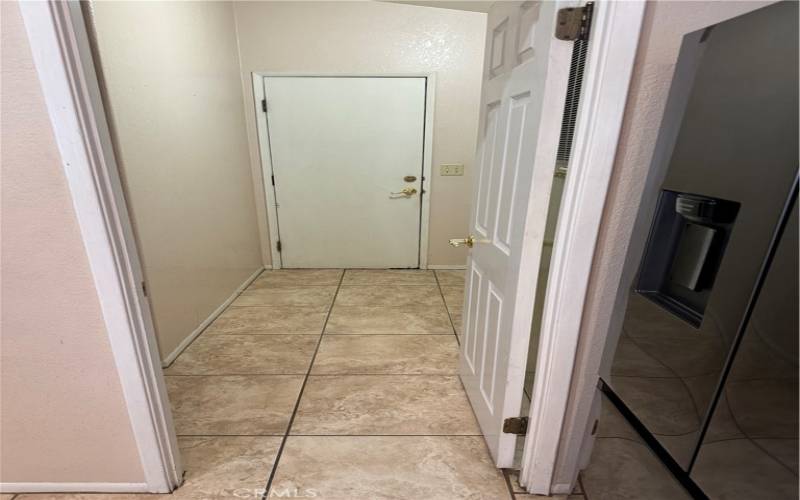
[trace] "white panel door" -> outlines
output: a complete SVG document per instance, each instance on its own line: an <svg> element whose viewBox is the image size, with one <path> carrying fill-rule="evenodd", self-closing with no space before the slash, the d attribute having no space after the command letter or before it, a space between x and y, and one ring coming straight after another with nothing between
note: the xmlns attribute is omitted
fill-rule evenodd
<svg viewBox="0 0 800 500"><path fill-rule="evenodd" d="M281 247L281 264L286 268L363 267L390 268L414 268L419 266L420 227L426 79L397 77L264 77L264 87L268 109L267 117ZM413 195L395 194L405 189L414 190ZM408 176L415 177L413 181L403 180Z"/></svg>
<svg viewBox="0 0 800 500"><path fill-rule="evenodd" d="M489 13L481 118L470 230L476 239L468 259L460 374L485 438L498 467L512 467L516 436L501 432L504 418L519 416L537 278L567 83L571 43L554 39L555 16L560 4L553 2L496 2Z"/></svg>

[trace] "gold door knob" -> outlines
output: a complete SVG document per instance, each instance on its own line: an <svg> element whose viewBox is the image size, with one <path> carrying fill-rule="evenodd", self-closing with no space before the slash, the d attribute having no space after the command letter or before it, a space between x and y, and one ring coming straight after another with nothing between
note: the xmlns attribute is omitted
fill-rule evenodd
<svg viewBox="0 0 800 500"><path fill-rule="evenodd" d="M476 239L475 236L470 234L467 238L461 239L450 239L449 244L454 247L459 247L463 245L469 248L473 247L475 243L489 243L492 241L488 239Z"/></svg>
<svg viewBox="0 0 800 500"><path fill-rule="evenodd" d="M466 238L460 239L450 239L449 244L454 247L459 247L463 245L469 248L473 248L475 241L474 235L470 235Z"/></svg>
<svg viewBox="0 0 800 500"><path fill-rule="evenodd" d="M407 187L402 189L402 190L398 192L394 192L390 193L390 198L405 197L407 198L412 196L418 192L415 188Z"/></svg>

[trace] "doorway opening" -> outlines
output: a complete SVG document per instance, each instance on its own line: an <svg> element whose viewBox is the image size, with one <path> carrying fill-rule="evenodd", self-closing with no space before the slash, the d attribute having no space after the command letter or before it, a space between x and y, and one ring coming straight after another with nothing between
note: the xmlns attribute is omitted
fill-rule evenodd
<svg viewBox="0 0 800 500"><path fill-rule="evenodd" d="M88 4L58 8L55 26L78 37L57 37L74 59L59 61L91 86L74 85L84 102L74 112L100 130L101 140L83 144L101 157L100 172L110 176L113 193L103 193L119 210L105 212L132 253L116 261L132 268L123 285L127 300L142 311L133 336L147 346L137 361L152 380L151 395L168 431L159 455L147 456L181 477L163 374L151 363L169 359L166 385L177 391L173 401L175 420L187 430L181 437L189 474L183 491L191 491L192 467L203 468L191 459L219 452L221 460L209 466L243 465L248 472L234 475L252 485L266 466L270 471L268 485L283 477L287 484L298 484L293 470L315 471L305 479L335 490L343 483L325 483L326 470L354 457L353 478L378 467L388 450L401 450L388 464L405 479L429 456L466 457L456 487L480 491L489 499L511 494L496 466L506 467L514 436L498 436L497 422L518 411L527 342L518 325L529 327L534 287L520 279L535 274L549 188L556 147L568 66L567 46L551 37L560 4L497 3L492 24L476 23L486 35L484 94L471 112L482 112L481 142L469 227L478 235L454 234L471 250L466 286L459 286L460 274L419 270L288 269L264 271L271 251L258 256L257 240L269 242L269 231L235 231L239 225L267 225L255 198L243 196L242 151L253 162L261 142L247 142L247 135L267 130L273 171L279 173L270 130L255 127L256 116L243 111L244 121L235 116L250 96L236 102L227 91L239 86L248 89L253 53L263 49L264 22L291 22L284 9L308 6L266 2L255 4L195 4L166 2L146 4ZM209 30L216 44L161 43L148 34L133 49L116 37L128 25ZM601 24L606 48L617 31L608 29L617 18L638 28L642 8L612 7ZM597 222L575 212L565 230L567 240L595 239ZM458 296L463 298L465 348L456 374L451 371ZM563 379L557 381L550 370L548 383L561 385L556 402L536 409L543 422L535 432L542 433L569 393ZM606 51L598 64L618 63L629 69L636 44L626 40L620 52ZM604 87L594 83L612 98L596 93L592 99L622 108L627 81ZM318 15L327 22L332 9L363 9L365 4L319 3L299 17ZM377 372L352 373L360 341L369 362L380 361ZM191 197L196 205L182 206L180 197L199 183L213 186L207 199ZM336 348L344 351L336 373L313 373ZM441 491L439 472L450 468L433 467L432 476L413 478L429 492ZM165 247L201 230L210 238L180 251ZM573 264L590 262L590 255L563 253L564 273L580 274ZM386 31L397 18L423 23L422 16L389 13L376 24ZM463 174L464 164L437 162L439 177ZM163 311L187 312L197 326L188 330ZM219 297L216 278L231 270L237 271L225 284L229 294ZM162 183L155 192L141 189L143 171ZM190 81L177 78L171 64L189 62ZM212 75L194 65L219 63L226 76ZM611 159L608 153L596 156L607 182ZM551 341L575 342L577 330L559 336L548 330ZM549 493L550 483L541 476L527 488ZM558 447L555 435L545 444L551 467ZM148 84L165 73L180 90L167 93L167 82ZM600 109L585 125L591 129L607 118ZM414 6L372 4L367 9L418 9ZM200 57L175 57L175 52L204 48ZM93 55L89 53L83 15L90 21ZM451 422L427 410L443 403ZM451 349L437 358L435 335ZM603 198L580 199L595 213ZM460 139L459 124L454 118L445 130ZM238 9L279 9L275 17ZM202 255L220 258L216 266L203 268ZM152 229L139 217L173 224ZM323 37L317 37L313 48L327 57ZM202 112L232 112L209 121ZM256 214L241 215L235 209L254 206ZM557 345L549 345L548 361L554 364ZM188 8L198 8L187 24L182 16ZM223 194L239 203L233 207L220 203ZM199 134L191 141L179 134L189 129ZM470 37L457 37L458 48L467 47ZM169 331L183 332L183 340L164 336ZM581 193L568 190L572 208ZM138 268L137 253L144 255L144 272ZM138 93L149 89L157 91L143 100ZM410 450L422 448L427 454L418 458ZM281 209L279 178L275 205ZM182 176L177 188L165 182ZM269 110L269 85L263 87ZM252 35L250 50L242 38ZM462 244L453 255L466 255ZM154 62L157 69L136 67ZM597 69L595 81L608 73ZM376 491L389 486L377 480ZM183 273L199 265L202 272ZM368 447L355 438L370 438ZM160 201L157 210L145 202ZM200 306L189 297L202 297Z"/></svg>
<svg viewBox="0 0 800 500"><path fill-rule="evenodd" d="M437 470L418 472L414 467L428 456L459 457L458 489L472 489L487 499L509 497L508 485L488 454L459 377L457 331L463 299L463 272L467 249L448 247L447 240L466 233L480 97L486 15L477 13L383 3L286 4L282 2L109 4L87 3L96 65L101 77L105 108L141 253L163 370L164 398L170 412L187 477L175 494L237 491L278 496L293 485L302 493L341 498L363 478L391 465L399 477L423 485L419 496L434 497L445 479ZM311 18L323 26L303 41L293 38ZM392 484L378 480L363 495L379 496ZM228 467L236 472L215 483L206 481ZM326 50L320 44L332 40L350 49ZM147 33L129 32L130 25L151 26Z"/></svg>

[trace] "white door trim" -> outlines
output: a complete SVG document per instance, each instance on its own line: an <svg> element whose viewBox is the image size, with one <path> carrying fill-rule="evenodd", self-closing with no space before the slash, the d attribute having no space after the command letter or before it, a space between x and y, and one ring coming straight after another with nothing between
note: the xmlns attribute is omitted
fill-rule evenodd
<svg viewBox="0 0 800 500"><path fill-rule="evenodd" d="M52 0L44 2L19 2L38 74L88 257L141 462L145 483L80 483L81 491L115 491L170 492L181 482L183 470L180 459L148 302L141 287L142 271L120 182L119 175L92 57L88 34L79 3ZM66 491L63 483L25 483L38 491Z"/></svg>
<svg viewBox="0 0 800 500"><path fill-rule="evenodd" d="M260 156L262 179L264 189L272 263L272 269L281 269L281 260L276 243L279 239L279 225L277 217L275 192L271 182L273 169L268 130L268 113L263 113L261 103L265 96L263 81L264 77L349 77L374 78L387 77L426 78L426 95L424 124L422 197L420 229L419 262L420 269L428 269L429 230L431 181L433 176L432 167L433 119L435 101L436 73L385 73L381 74L339 73L258 72L252 72L252 79L254 100L253 107L256 114L258 145Z"/></svg>
<svg viewBox="0 0 800 500"><path fill-rule="evenodd" d="M570 442L561 442L562 433L587 289L604 206L617 148L645 7L645 2L597 1L595 5L593 22L571 159L563 195L553 251L545 300L527 435L525 441L520 481L529 492L539 494L568 494L570 485L552 485L557 457L563 455L577 456L583 443L577 439ZM577 460L571 462L574 470L560 472L561 477L576 477L578 472ZM574 403L581 405L592 405L592 397Z"/></svg>
<svg viewBox="0 0 800 500"><path fill-rule="evenodd" d="M78 2L21 2L20 6L59 148L86 248L145 475L147 492L170 492L180 481L182 470L154 336L149 308L140 288L142 273L122 192L85 27ZM526 436L521 481L531 492L547 494L561 485L551 485L557 454L576 454L582 442L560 443L586 290L617 143L644 10L644 2L597 2L574 144L555 243L545 304L528 436ZM434 79L432 74L409 75L338 75L343 76L423 76L428 78L425 128L424 189L430 194L432 155L431 147ZM429 197L424 197L421 249L427 249ZM420 267L427 268L427 252L420 253Z"/></svg>
<svg viewBox="0 0 800 500"><path fill-rule="evenodd" d="M268 131L267 114L262 111L261 103L265 98L263 79L265 75L257 73L252 73L252 81L254 98L253 107L255 111L258 145L260 157L262 182L263 186L265 209L267 216L267 221L272 269L278 269L282 267L281 257L277 247L279 239L279 229L277 215L277 205L275 191L271 181L273 174L271 150Z"/></svg>

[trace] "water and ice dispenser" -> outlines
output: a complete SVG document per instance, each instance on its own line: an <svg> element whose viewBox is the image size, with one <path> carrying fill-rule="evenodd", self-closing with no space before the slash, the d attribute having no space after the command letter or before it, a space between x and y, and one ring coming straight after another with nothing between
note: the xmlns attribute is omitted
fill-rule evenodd
<svg viewBox="0 0 800 500"><path fill-rule="evenodd" d="M635 291L693 325L700 326L707 302L739 209L739 203L727 200L694 194L663 190L660 196L641 266Z"/></svg>

